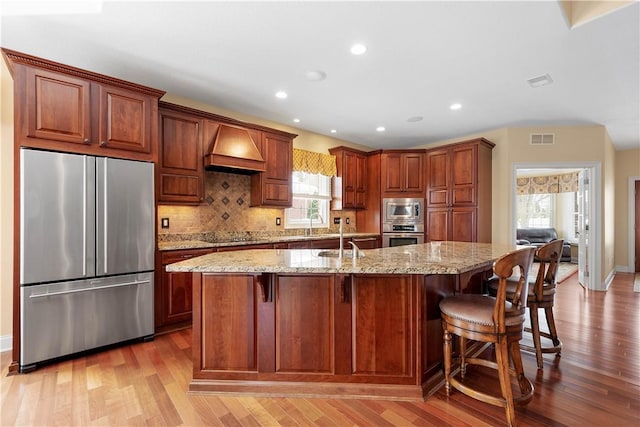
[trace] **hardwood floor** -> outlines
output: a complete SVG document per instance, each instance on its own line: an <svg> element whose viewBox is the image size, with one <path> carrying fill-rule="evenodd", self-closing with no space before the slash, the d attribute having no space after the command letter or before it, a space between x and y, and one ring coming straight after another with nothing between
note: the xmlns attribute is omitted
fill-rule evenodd
<svg viewBox="0 0 640 427"><path fill-rule="evenodd" d="M210 395L192 395L186 393L191 374L190 329L156 337L152 342L129 345L47 366L29 374L6 376L10 353L2 353L1 406L0 425L74 425L78 426L105 425L116 426L141 425L308 426L445 426L491 426L505 424L504 410L475 400L455 392L448 399L442 388L424 402L418 403L372 400L341 400ZM523 352L525 371L536 387L535 396L527 408L518 408L516 415L520 426L604 426L640 426L640 294L633 292L634 274L618 273L609 292L586 291L578 284L576 275L559 284L555 310L557 327L564 346L561 359L544 354L544 370L538 373L534 354ZM476 366L469 368L467 379L498 387L498 383Z"/></svg>

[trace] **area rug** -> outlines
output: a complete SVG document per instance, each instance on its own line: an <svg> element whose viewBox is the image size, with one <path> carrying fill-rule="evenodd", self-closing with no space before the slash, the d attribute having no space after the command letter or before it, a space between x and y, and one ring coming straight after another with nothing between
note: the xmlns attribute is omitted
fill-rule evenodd
<svg viewBox="0 0 640 427"><path fill-rule="evenodd" d="M573 263L565 262L561 262L558 267L557 284L562 282L570 277L578 271L578 265ZM539 267L539 263L534 262L531 267L529 275L534 278L536 277Z"/></svg>

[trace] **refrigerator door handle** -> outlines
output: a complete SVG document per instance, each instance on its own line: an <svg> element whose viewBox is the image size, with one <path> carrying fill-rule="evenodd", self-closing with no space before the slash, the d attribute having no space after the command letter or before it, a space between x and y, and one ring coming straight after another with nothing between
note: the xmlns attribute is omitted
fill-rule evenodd
<svg viewBox="0 0 640 427"><path fill-rule="evenodd" d="M150 283L150 280L145 280L141 281L137 281L121 283L110 285L99 286L93 287L89 287L64 291L55 292L29 295L29 298L39 298L53 296L70 294L88 291L92 291L104 289L114 288L126 286L138 285Z"/></svg>

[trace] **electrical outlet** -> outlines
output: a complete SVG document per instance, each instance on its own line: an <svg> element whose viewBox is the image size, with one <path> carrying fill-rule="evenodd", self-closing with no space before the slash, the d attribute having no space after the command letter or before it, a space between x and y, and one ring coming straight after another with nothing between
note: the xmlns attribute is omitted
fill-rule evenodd
<svg viewBox="0 0 640 427"><path fill-rule="evenodd" d="M350 219L348 216L346 219L346 224L349 225L350 223Z"/></svg>
<svg viewBox="0 0 640 427"><path fill-rule="evenodd" d="M166 229L170 228L169 227L169 218L162 218L161 221L161 228Z"/></svg>
<svg viewBox="0 0 640 427"><path fill-rule="evenodd" d="M276 225L276 226L280 226L281 224L281 219L280 217L276 217L275 221Z"/></svg>
<svg viewBox="0 0 640 427"><path fill-rule="evenodd" d="M340 224L341 220L341 218L339 217L334 217L333 221L335 225L336 224Z"/></svg>

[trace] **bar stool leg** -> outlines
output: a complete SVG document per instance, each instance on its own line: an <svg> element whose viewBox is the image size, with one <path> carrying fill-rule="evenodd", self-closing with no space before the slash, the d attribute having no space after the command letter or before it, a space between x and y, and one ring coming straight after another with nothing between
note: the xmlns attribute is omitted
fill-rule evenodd
<svg viewBox="0 0 640 427"><path fill-rule="evenodd" d="M515 409L510 381L509 366L509 352L506 337L499 337L498 342L495 343L496 351L496 359L500 384L502 393L505 403L506 418L509 426L515 426Z"/></svg>
<svg viewBox="0 0 640 427"><path fill-rule="evenodd" d="M545 314L548 326L552 341L554 346L560 346L560 341L558 338L552 307L545 307ZM560 347L556 352L559 357L560 355L561 351Z"/></svg>
<svg viewBox="0 0 640 427"><path fill-rule="evenodd" d="M444 368L445 384L445 388L447 396L450 396L451 387L449 379L450 379L451 365L451 336L450 332L445 329L443 337L444 357Z"/></svg>
<svg viewBox="0 0 640 427"><path fill-rule="evenodd" d="M461 379L464 379L466 372L467 363L466 362L466 347L467 341L464 337L460 337L460 371Z"/></svg>
<svg viewBox="0 0 640 427"><path fill-rule="evenodd" d="M538 369L543 369L543 364L541 344L541 340L539 322L538 309L537 305L532 305L529 307L531 326L536 356L537 365Z"/></svg>
<svg viewBox="0 0 640 427"><path fill-rule="evenodd" d="M533 396L533 388L531 383L526 377L524 373L524 369L521 356L520 346L518 341L511 342L509 347L510 353L520 390L524 401L528 401L528 396Z"/></svg>

